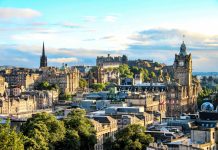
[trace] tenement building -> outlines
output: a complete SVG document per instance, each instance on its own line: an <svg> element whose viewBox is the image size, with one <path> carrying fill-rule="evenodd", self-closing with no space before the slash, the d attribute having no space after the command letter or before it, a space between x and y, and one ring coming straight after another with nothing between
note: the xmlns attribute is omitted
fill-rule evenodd
<svg viewBox="0 0 218 150"><path fill-rule="evenodd" d="M117 120L112 118L113 117L107 116L92 116L94 117L90 118L92 123L93 123L94 127L96 131L97 143L95 144L95 148L93 149L98 150L104 150L103 145L106 140L106 139L110 138L114 139L114 136L118 129L117 124Z"/></svg>
<svg viewBox="0 0 218 150"><path fill-rule="evenodd" d="M0 96L4 96L3 95L8 85L6 81L5 83L5 78L1 76L0 77Z"/></svg>
<svg viewBox="0 0 218 150"><path fill-rule="evenodd" d="M25 117L30 116L34 113L40 110L43 110L48 108L52 108L54 102L55 103L58 99L58 91L29 91L31 92L26 92L22 93L18 96L8 96L6 92L5 91L4 96L0 96L0 115L11 116L18 118L21 117Z"/></svg>
<svg viewBox="0 0 218 150"><path fill-rule="evenodd" d="M4 77L6 82L8 83L9 88L13 88L16 87L20 88L22 87L27 90L32 90L34 88L34 84L37 79L38 81L39 75L39 73L31 69L23 68L11 68L13 69L8 69L2 70L0 71L0 75Z"/></svg>
<svg viewBox="0 0 218 150"><path fill-rule="evenodd" d="M79 70L76 68L70 68L65 65L61 67L63 68L57 68L51 67L43 68L43 72L40 77L39 82L46 81L50 83L51 84L57 84L60 89L61 94L62 93L65 93L74 94L79 87L79 77L80 79Z"/></svg>

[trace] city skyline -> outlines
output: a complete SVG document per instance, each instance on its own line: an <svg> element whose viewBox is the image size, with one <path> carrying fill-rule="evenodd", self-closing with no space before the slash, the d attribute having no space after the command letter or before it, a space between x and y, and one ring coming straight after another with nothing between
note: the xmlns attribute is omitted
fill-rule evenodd
<svg viewBox="0 0 218 150"><path fill-rule="evenodd" d="M193 57L193 71L218 71L216 65L218 62L218 44L218 34L216 17L218 14L218 0L199 1L195 0L187 2L183 0L174 1L170 0L162 1L125 0L117 1L108 1L92 0L94 1L83 0L75 2L66 0L58 2L49 0L45 2L32 0L28 1L21 0L17 2L10 0L6 1L0 0L0 28L1 34L0 49L2 56L0 60L0 65L8 65L39 68L39 59L41 54L43 40L45 43L45 49L48 60L48 65L54 66L59 66L63 63L67 63L70 65L80 65L84 64L89 65L95 65L95 60L97 56L106 55L109 53L113 55L126 55L131 59L152 59L155 61L169 65L173 64L175 53L179 53L179 47L184 39L189 53L191 52Z"/></svg>

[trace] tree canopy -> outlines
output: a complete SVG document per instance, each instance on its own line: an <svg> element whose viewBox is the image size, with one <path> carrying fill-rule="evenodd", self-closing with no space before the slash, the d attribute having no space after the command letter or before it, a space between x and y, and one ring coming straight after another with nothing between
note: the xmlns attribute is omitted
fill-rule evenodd
<svg viewBox="0 0 218 150"><path fill-rule="evenodd" d="M28 119L26 123L25 123L21 126L21 130L26 137L27 137L25 141L25 149L46 149L44 150L51 148L55 143L60 141L64 139L66 131L64 124L64 122L60 121L58 121L54 115L46 113L42 112L44 113L39 113L32 117L33 118Z"/></svg>
<svg viewBox="0 0 218 150"><path fill-rule="evenodd" d="M73 98L71 94L66 92L67 93L60 93L59 96L59 100L64 100L69 101L73 100Z"/></svg>
<svg viewBox="0 0 218 150"><path fill-rule="evenodd" d="M124 64L122 65L120 65L118 69L121 77L124 78L133 78L133 74L134 75L131 71L128 65Z"/></svg>
<svg viewBox="0 0 218 150"><path fill-rule="evenodd" d="M79 149L93 150L96 143L97 142L96 137L96 133L92 123L91 122L85 115L86 114L84 110L79 109L75 109L70 113L68 114L67 118L64 119L65 126L67 130L66 133L66 135L63 141L59 142L57 148L68 150L81 150Z"/></svg>
<svg viewBox="0 0 218 150"><path fill-rule="evenodd" d="M106 86L104 83L95 83L91 85L91 87L94 91L98 92L103 90Z"/></svg>
<svg viewBox="0 0 218 150"><path fill-rule="evenodd" d="M0 124L0 150L22 150L24 149L23 138L22 134L21 133L17 133L15 130L10 127L9 120L5 123L7 124Z"/></svg>
<svg viewBox="0 0 218 150"><path fill-rule="evenodd" d="M49 82L45 81L38 83L35 87L36 90L55 90L59 89L59 88L57 84L50 84Z"/></svg>
<svg viewBox="0 0 218 150"><path fill-rule="evenodd" d="M79 87L82 88L86 88L88 84L86 80L82 78L79 80Z"/></svg>
<svg viewBox="0 0 218 150"><path fill-rule="evenodd" d="M208 88L203 87L202 91L198 94L197 102L199 109L201 105L202 105L203 101L205 98L209 98L209 97L213 92L213 90Z"/></svg>
<svg viewBox="0 0 218 150"><path fill-rule="evenodd" d="M113 141L110 139L109 139L104 143L104 147L108 150L121 150L119 149L128 150L146 150L146 147L151 143L154 141L153 137L150 136L152 135L146 134L145 133L146 128L140 125L132 124L134 125L130 125L123 129L119 131L115 134L115 141Z"/></svg>
<svg viewBox="0 0 218 150"><path fill-rule="evenodd" d="M94 146L97 142L95 129L91 121L85 116L86 112L80 109L74 109L63 121L57 120L53 114L43 113L39 113L28 119L21 127L21 132L17 132L10 127L9 123L5 124L0 124L0 150L25 150L23 149L30 150L48 150L52 149L59 150L79 150L83 149L90 150L94 150Z"/></svg>

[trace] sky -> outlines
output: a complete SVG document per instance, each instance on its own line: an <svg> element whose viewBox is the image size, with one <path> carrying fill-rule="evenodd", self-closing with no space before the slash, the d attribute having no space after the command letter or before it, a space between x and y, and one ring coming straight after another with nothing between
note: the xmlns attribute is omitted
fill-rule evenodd
<svg viewBox="0 0 218 150"><path fill-rule="evenodd" d="M188 50L192 54L193 62L193 71L212 72L218 72L218 18L218 0L120 0L25 0L0 0L0 66L4 65L8 65L32 68L39 68L39 60L42 50L42 43L45 42L45 48L49 66L61 66L63 62L72 65L95 65L96 57L111 54L112 56L127 55L129 59L147 59L152 60L169 65L173 64L175 53L178 53L180 45L184 40Z"/></svg>

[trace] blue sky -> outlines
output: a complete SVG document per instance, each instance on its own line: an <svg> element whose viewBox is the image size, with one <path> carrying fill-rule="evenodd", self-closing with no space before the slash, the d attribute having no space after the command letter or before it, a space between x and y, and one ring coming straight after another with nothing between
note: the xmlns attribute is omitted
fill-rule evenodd
<svg viewBox="0 0 218 150"><path fill-rule="evenodd" d="M174 59L175 53L179 51L180 44L184 40L193 57L193 67L194 71L218 71L217 65L218 63L218 1L216 0L120 0L63 0L59 1L49 0L0 0L0 50L2 57L0 57L0 65L12 65L26 67L39 67L39 57L41 53L42 43L45 40L46 53L48 57L48 64L54 66L59 66L63 63L67 63L70 65L94 65L96 56L110 54L114 55L121 55L125 54L131 59L141 58L142 59L152 59L161 63L172 64Z"/></svg>

